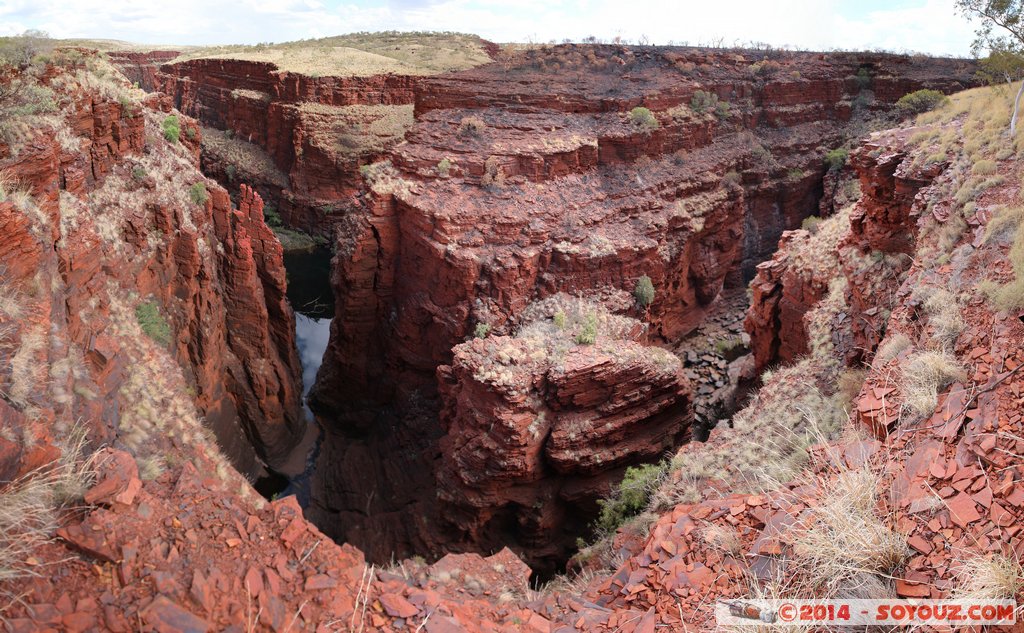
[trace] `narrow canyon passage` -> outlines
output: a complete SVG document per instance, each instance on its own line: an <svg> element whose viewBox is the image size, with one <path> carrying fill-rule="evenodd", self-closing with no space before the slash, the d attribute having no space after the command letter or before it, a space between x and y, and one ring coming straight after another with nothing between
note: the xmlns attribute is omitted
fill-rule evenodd
<svg viewBox="0 0 1024 633"><path fill-rule="evenodd" d="M256 487L267 499L294 494L304 508L309 504L310 496L309 486L318 453L322 432L306 399L314 383L329 341L331 323L334 313L334 296L329 282L331 250L323 245L311 248L285 251L284 264L288 280L288 298L295 312L295 338L301 370L303 410L306 416L306 429L301 442L297 445L283 465L257 481Z"/></svg>

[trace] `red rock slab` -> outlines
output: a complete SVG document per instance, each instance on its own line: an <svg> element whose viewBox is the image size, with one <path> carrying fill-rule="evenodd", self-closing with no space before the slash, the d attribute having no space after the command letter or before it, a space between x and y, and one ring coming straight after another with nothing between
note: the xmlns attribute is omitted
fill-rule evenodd
<svg viewBox="0 0 1024 633"><path fill-rule="evenodd" d="M1013 524L1015 519L1013 514L1012 514L1004 508L998 502L993 502L989 508L991 520L998 526L1003 527L1007 527Z"/></svg>
<svg viewBox="0 0 1024 633"><path fill-rule="evenodd" d="M964 493L960 493L945 502L949 510L951 520L956 524L963 528L967 528L969 524L981 518L977 510L976 505L972 497Z"/></svg>
<svg viewBox="0 0 1024 633"><path fill-rule="evenodd" d="M912 548L925 555L929 554L934 548L932 543L918 534L914 534L908 538L908 543Z"/></svg>
<svg viewBox="0 0 1024 633"><path fill-rule="evenodd" d="M308 578L305 583L305 591L316 590L330 589L337 586L337 581L329 576L323 574L319 574Z"/></svg>
<svg viewBox="0 0 1024 633"><path fill-rule="evenodd" d="M467 629L461 624L453 618L441 615L435 612L435 614L427 620L424 629L427 633L466 633Z"/></svg>
<svg viewBox="0 0 1024 633"><path fill-rule="evenodd" d="M123 451L106 448L97 453L98 475L98 482L84 494L85 502L92 505L131 505L143 485L138 476L137 464L131 455Z"/></svg>
<svg viewBox="0 0 1024 633"><path fill-rule="evenodd" d="M930 596L930 589L927 585L908 582L903 579L896 579L896 591L899 596L906 597L926 598Z"/></svg>
<svg viewBox="0 0 1024 633"><path fill-rule="evenodd" d="M108 562L117 562L118 558L115 547L108 539L104 527L88 519L81 524L71 525L57 530L57 536L66 541L77 549L97 559Z"/></svg>
<svg viewBox="0 0 1024 633"><path fill-rule="evenodd" d="M159 633L205 633L211 630L211 626L209 622L195 615L163 596L159 596L140 613L143 621Z"/></svg>
<svg viewBox="0 0 1024 633"><path fill-rule="evenodd" d="M380 595L379 600L385 612L390 616L396 618L408 618L418 614L420 610L403 597L397 594L391 593L385 593Z"/></svg>
<svg viewBox="0 0 1024 633"><path fill-rule="evenodd" d="M641 619L634 630L634 633L654 633L657 622L657 615L653 606L648 610Z"/></svg>

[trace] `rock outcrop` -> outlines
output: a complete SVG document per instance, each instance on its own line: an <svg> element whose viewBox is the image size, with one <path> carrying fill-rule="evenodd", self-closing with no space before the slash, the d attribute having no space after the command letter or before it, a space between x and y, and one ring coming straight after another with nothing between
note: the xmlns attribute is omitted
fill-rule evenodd
<svg viewBox="0 0 1024 633"><path fill-rule="evenodd" d="M239 469L253 474L283 458L301 435L303 424L291 309L284 298L285 281L280 246L263 223L258 195L244 189L242 212L233 209L226 191L203 177L196 168L199 138L196 124L171 112L168 102L156 96L146 98L118 80L113 68L103 81L89 75L102 61L92 55L49 66L38 89L51 90L68 105L48 135L38 127L12 145L0 146L0 169L5 175L5 202L0 203L5 238L0 253L6 308L27 318L4 314L12 343L5 346L4 393L29 421L25 431L55 423L65 430L77 419L85 420L93 443L126 442L146 457L156 457L167 438L147 446L148 435L171 432L165 425L195 403ZM175 386L139 365L153 354L154 345L168 350L180 367L186 383ZM181 144L164 140L161 123L171 115L180 117ZM38 374L48 366L56 367L48 381ZM76 70L88 80L74 79Z"/></svg>
<svg viewBox="0 0 1024 633"><path fill-rule="evenodd" d="M587 518L593 515L594 499L603 495L626 466L642 461L653 461L688 438L693 417L692 396L679 359L667 351L637 342L645 330L637 320L613 316L597 306L559 295L528 308L526 319L514 336L488 336L456 346L452 363L438 369L442 405L441 416L446 432L440 443L441 459L437 474L442 517L465 543L488 550L506 545L522 551L532 566L552 573L568 555L573 536L587 531ZM591 343L577 343L585 339L588 326L594 331Z"/></svg>
<svg viewBox="0 0 1024 633"><path fill-rule="evenodd" d="M716 428L708 443L684 445L653 495L650 530L623 530L609 546L612 570L588 562L592 576L529 592L530 570L514 552L450 554L433 563L403 559L382 570L355 547L330 542L338 534L371 543L370 559L399 550L480 549L510 542L541 570L564 555L564 526L578 526L626 465L656 458L688 437L692 397L679 360L655 344L678 336L759 248L714 224L719 216L756 225L768 191L781 191L781 174L757 172L726 131L669 165L672 159L606 160L582 144L557 159L491 160L501 139L456 141L476 175L451 159L447 178L416 135L465 116L429 106L463 98L453 89L425 101L423 127L367 174L371 187L341 233L334 275L341 292L333 352L339 361L320 376L320 412L328 426L310 510L325 530L310 524L292 497L266 504L220 454L202 426L243 428L220 439L240 459L288 444L296 380L280 248L263 222L262 196L246 185L237 204L195 170L201 132L180 114L181 144L168 141L161 128L172 108L164 99L67 76L102 62L60 58L40 79L64 103L68 117L42 117L1 145L0 264L0 496L37 489L57 504L56 483L81 494L75 513L46 509L44 530L15 516L15 528L38 532L1 581L0 592L19 596L0 612L9 630L311 630L331 626L388 631L642 631L711 629L717 599L749 597L752 584L833 595L942 599L965 594L1012 598L1018 592L1024 422L1020 304L1019 163L1013 155L964 137L976 131L998 139L1011 96L982 90L910 127L874 135L853 156L865 196L811 230L784 233L783 250L760 268L752 336L758 359L811 355L774 373L731 428ZM482 114L489 131L503 122L556 121L548 111ZM702 181L684 168L697 159L714 169L735 168L740 177ZM755 494L740 479L756 470L787 474ZM874 85L887 98L920 84L892 78ZM838 384L848 366L862 368L855 396ZM582 109L589 100L569 90L554 111ZM798 120L808 114L778 107L771 120ZM77 442L110 445L89 460ZM510 96L492 89L474 102L492 104ZM787 173L803 200L811 185ZM606 61L613 68L631 64L626 54ZM850 425L827 427L836 412ZM357 387L340 390L349 371ZM654 296L637 281L651 278Z"/></svg>

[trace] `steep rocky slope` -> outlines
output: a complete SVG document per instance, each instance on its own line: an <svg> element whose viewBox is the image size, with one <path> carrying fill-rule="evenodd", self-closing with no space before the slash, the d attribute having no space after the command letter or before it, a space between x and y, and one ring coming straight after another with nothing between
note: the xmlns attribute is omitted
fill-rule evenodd
<svg viewBox="0 0 1024 633"><path fill-rule="evenodd" d="M4 178L3 282L8 340L3 390L12 425L32 444L33 429L49 427L49 435L82 418L94 443L128 442L156 466L164 443L151 443L148 436L171 431L160 427L166 416L184 416L195 405L239 469L252 474L282 459L303 432L292 314L285 299L281 247L263 222L259 197L247 188L242 190L240 211L233 208L226 191L203 177L196 168L199 139L194 121L174 117L181 143L166 141L162 125L173 114L165 99L131 90L108 64L90 53L71 49L52 65L12 79L30 85L15 98L28 101L5 120L5 142L0 147L0 171ZM142 362L161 348L167 350L167 361L181 365L180 382L174 384ZM140 326L152 336L139 338Z"/></svg>
<svg viewBox="0 0 1024 633"><path fill-rule="evenodd" d="M760 267L751 311L752 339L772 341L800 360L766 376L763 389L729 429L716 429L707 445L688 445L676 456L652 498L653 518L630 525L583 565L598 566L617 556L626 561L588 584L579 603L553 598L544 615L558 614L578 630L611 630L631 618L638 630L655 625L713 627L713 601L719 597L799 595L811 596L1019 598L1024 573L1019 564L1022 487L1020 482L1021 358L1017 343L1022 335L1019 249L1021 140L1006 133L1011 96L991 88L956 94L951 104L907 127L871 136L852 160L865 195L856 205L831 219L815 233L791 232L773 261ZM774 311L796 320L774 320L775 332L760 315ZM813 278L800 274L812 257L822 265Z"/></svg>

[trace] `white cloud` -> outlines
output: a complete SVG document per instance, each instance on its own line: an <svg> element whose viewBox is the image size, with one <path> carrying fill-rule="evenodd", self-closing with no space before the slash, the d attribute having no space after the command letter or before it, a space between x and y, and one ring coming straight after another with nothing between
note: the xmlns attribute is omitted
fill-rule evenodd
<svg viewBox="0 0 1024 633"><path fill-rule="evenodd" d="M46 30L56 37L88 37L171 44L253 43L263 41L282 41L368 30L447 30L476 33L492 41L561 41L594 35L606 40L618 35L634 41L645 35L652 43L765 42L816 50L881 48L966 56L974 32L969 22L954 13L953 0L908 0L902 3L877 4L882 8L851 10L849 0L736 0L716 3L685 1L674 2L590 0L363 0L360 5L351 0L185 0L166 1L136 0L130 3L112 3L106 0L0 0L0 34L13 34L32 27Z"/></svg>

